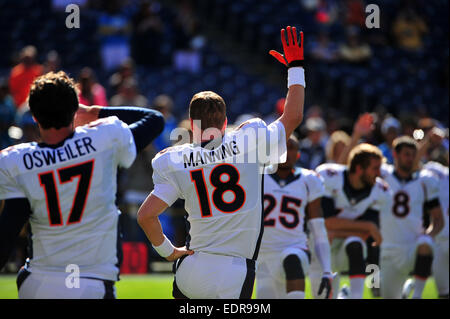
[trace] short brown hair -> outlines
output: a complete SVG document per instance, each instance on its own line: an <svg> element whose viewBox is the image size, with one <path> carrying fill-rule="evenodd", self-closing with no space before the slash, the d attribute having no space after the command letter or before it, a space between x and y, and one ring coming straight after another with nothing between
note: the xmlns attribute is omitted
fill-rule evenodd
<svg viewBox="0 0 450 319"><path fill-rule="evenodd" d="M365 143L361 143L353 148L350 152L348 159L348 165L350 172L355 172L356 166L360 165L363 169L367 168L370 164L371 159L378 159L382 160L383 156L381 150L377 147L371 144Z"/></svg>
<svg viewBox="0 0 450 319"><path fill-rule="evenodd" d="M351 142L351 138L346 132L341 130L338 130L333 132L329 138L325 148L326 158L329 160L333 160L335 147L338 143L342 143L346 146L348 146Z"/></svg>
<svg viewBox="0 0 450 319"><path fill-rule="evenodd" d="M398 137L393 141L392 146L396 153L400 152L403 147L407 147L412 148L416 150L418 149L418 144L412 137L405 135L403 136Z"/></svg>
<svg viewBox="0 0 450 319"><path fill-rule="evenodd" d="M56 73L50 72L37 78L33 83L30 89L29 98L29 106L32 114L43 129L53 128L58 129L69 126L72 122L75 114L78 109L79 105L77 94L74 81L64 71L60 71Z"/></svg>
<svg viewBox="0 0 450 319"><path fill-rule="evenodd" d="M216 128L221 129L225 121L226 117L226 105L222 97L214 92L210 91L203 91L194 95L190 102L189 109L189 115L192 120L201 120L201 130L205 130L209 128Z"/></svg>

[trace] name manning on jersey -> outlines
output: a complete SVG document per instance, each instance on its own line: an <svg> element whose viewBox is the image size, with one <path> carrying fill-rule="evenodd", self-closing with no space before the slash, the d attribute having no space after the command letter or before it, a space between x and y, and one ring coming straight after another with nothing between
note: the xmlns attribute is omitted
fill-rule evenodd
<svg viewBox="0 0 450 319"><path fill-rule="evenodd" d="M240 151L237 145L236 141L230 141L232 142L222 144L221 147L215 149L210 151L203 149L200 151L190 152L189 156L183 153L184 168L191 167L195 167L199 165L203 165L220 161L227 159L240 154Z"/></svg>
<svg viewBox="0 0 450 319"><path fill-rule="evenodd" d="M92 144L92 139L89 137L84 137L79 139L74 140L62 147L54 149L39 149L23 155L23 162L26 169L30 170L35 167L39 168L45 165L52 165L58 163L63 162L74 159L89 154L93 151L96 151L96 149Z"/></svg>

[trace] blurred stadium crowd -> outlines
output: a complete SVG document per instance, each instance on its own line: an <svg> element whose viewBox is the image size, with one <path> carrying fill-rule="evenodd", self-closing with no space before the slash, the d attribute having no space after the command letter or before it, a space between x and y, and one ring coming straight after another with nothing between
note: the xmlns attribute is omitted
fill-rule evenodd
<svg viewBox="0 0 450 319"><path fill-rule="evenodd" d="M267 52L279 48L279 30L286 25L294 25L305 33L306 77L308 82L304 122L296 132L301 140L299 166L312 169L325 162L338 162L343 148L361 140L380 146L388 161L392 163L391 144L395 137L406 133L421 141L424 161L435 160L448 166L448 68L449 60L448 35L448 0L389 1L385 0L264 0L182 0L178 1L100 0L0 0L0 150L10 145L39 139L35 124L28 110L26 98L32 81L38 76L47 72L63 69L79 82L79 102L86 105L118 106L131 105L159 109L166 118L166 126L163 133L136 161L130 169L120 173L117 199L122 212L124 241L149 243L135 221L137 209L153 187L150 161L157 152L171 145L170 132L178 126L189 128L187 117L187 106L193 94L203 90L212 90L222 95L227 103L228 122L237 125L256 114L270 123L282 113L285 91L285 76ZM185 242L183 202L179 202L160 218L166 233L177 246ZM366 16L365 7L369 2L380 6L381 29L368 29L365 25ZM80 28L67 29L65 8L70 2L80 6ZM24 230L15 255L6 271L16 272L25 257L26 234ZM357 125L359 116L367 111L374 118L374 127L364 129ZM236 48L235 52L225 51L223 41ZM147 246L151 259L159 260L159 256ZM253 63L247 64L249 55Z"/></svg>

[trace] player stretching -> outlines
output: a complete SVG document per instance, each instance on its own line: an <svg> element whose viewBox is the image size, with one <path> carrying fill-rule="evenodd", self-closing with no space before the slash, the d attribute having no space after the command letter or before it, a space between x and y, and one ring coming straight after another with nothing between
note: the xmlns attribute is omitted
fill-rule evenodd
<svg viewBox="0 0 450 319"><path fill-rule="evenodd" d="M305 85L302 63L303 57L303 37L301 33L298 45L296 28L281 29L284 56L271 50L273 56L288 66L288 90L284 112L278 120L269 125L256 118L243 123L237 130L224 134L227 123L225 101L218 95L211 91L196 93L189 104L189 113L195 143L169 148L157 154L152 163L154 170L154 189L139 210L138 221L159 254L170 261L177 260L173 294L174 298L251 298L255 275L255 266L263 231L262 201L263 187L263 169L266 164L284 162L286 157L286 139L301 122L303 115L304 89ZM184 198L190 230L185 248L175 248L164 235L158 217L166 208L174 203L179 198Z"/></svg>
<svg viewBox="0 0 450 319"><path fill-rule="evenodd" d="M18 274L17 282L19 298L115 298L114 282L118 279L119 270L120 238L118 230L119 211L115 204L117 166L128 167L133 163L137 153L152 141L164 128L164 120L159 112L138 108L108 108L79 106L74 82L63 72L51 72L36 79L31 88L29 96L29 106L39 128L43 143L32 142L13 146L0 152L0 200L5 200L4 210L0 217L0 270L6 263L16 237L28 219L31 227L31 252L30 259ZM103 118L88 125L75 127L99 118ZM115 117L109 115L116 115L130 126Z"/></svg>
<svg viewBox="0 0 450 319"><path fill-rule="evenodd" d="M390 193L387 184L379 178L382 159L381 151L375 146L363 143L356 146L350 152L347 166L335 164L323 164L315 170L324 178L325 194L321 201L327 229L331 238L331 249L332 271L339 272L348 271L350 279L350 299L361 299L363 295L365 275L365 260L367 256L366 239L371 236L378 246L382 240L378 227L378 215L389 207L390 199ZM311 286L315 297L318 290L320 274L316 258L313 258L310 272ZM339 276L333 282L333 291L335 298L339 287Z"/></svg>
<svg viewBox="0 0 450 319"><path fill-rule="evenodd" d="M381 249L380 261L381 275L381 297L386 298L401 298L403 284L412 270L415 278L415 286L413 298L421 298L422 293L427 279L431 274L433 257L434 238L441 230L444 223L439 201L439 181L431 172L424 170L414 172L414 161L417 150L417 144L414 139L407 136L402 136L393 141L394 166L388 165L382 165L382 177L389 184L393 194L393 200L390 210L380 216L381 231L384 240ZM431 225L427 230L423 229L423 212L431 214Z"/></svg>
<svg viewBox="0 0 450 319"><path fill-rule="evenodd" d="M324 192L323 180L313 171L294 166L299 156L299 144L294 135L287 142L287 162L279 165L276 173L265 177L264 184L264 201L265 205L264 218L264 231L258 263L257 278L257 298L272 298L304 299L305 293L305 277L308 273L310 258L310 254L308 250L307 236L303 229L306 218L308 229L312 232L316 251L322 265L323 277L319 293L320 295L325 288L325 295L330 297L332 279L330 259L330 249L324 221L321 210L321 198Z"/></svg>

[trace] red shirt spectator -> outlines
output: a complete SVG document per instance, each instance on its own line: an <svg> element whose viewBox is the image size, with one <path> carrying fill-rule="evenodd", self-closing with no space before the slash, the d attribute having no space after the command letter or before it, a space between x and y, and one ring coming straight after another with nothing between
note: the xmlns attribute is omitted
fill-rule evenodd
<svg viewBox="0 0 450 319"><path fill-rule="evenodd" d="M96 83L94 84L93 84L91 89L91 93L89 96L85 96L80 93L78 97L79 99L79 103L85 105L89 106L94 105L107 106L108 104L107 98L106 95L105 90L100 84Z"/></svg>
<svg viewBox="0 0 450 319"><path fill-rule="evenodd" d="M28 96L31 85L33 83L34 79L41 75L43 71L42 65L35 63L36 50L34 46L28 46L21 50L21 62L12 69L9 80L9 84L10 92L14 100L15 104L17 108L21 108L26 101Z"/></svg>
<svg viewBox="0 0 450 319"><path fill-rule="evenodd" d="M105 90L103 86L96 82L94 73L92 69L86 67L81 70L79 78L79 103L89 106L94 105L107 106L108 103Z"/></svg>

